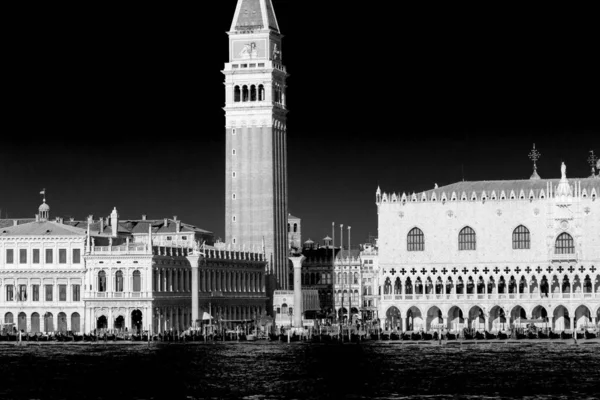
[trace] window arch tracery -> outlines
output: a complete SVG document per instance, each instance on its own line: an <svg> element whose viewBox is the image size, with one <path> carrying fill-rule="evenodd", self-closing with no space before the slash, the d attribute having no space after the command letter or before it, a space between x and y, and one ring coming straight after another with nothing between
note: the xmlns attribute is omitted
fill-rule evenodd
<svg viewBox="0 0 600 400"><path fill-rule="evenodd" d="M407 235L407 251L424 251L424 236L423 231L416 227L411 229Z"/></svg>
<svg viewBox="0 0 600 400"><path fill-rule="evenodd" d="M459 244L459 250L476 250L476 235L474 230L470 226L466 226L459 232L459 236L458 240Z"/></svg>

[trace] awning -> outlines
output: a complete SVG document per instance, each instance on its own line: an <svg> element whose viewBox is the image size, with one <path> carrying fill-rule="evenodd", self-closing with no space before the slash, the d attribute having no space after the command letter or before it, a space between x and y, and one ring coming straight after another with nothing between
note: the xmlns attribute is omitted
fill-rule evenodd
<svg viewBox="0 0 600 400"><path fill-rule="evenodd" d="M320 304L318 293L318 290L314 289L307 289L302 291L302 302L303 300L302 306L304 312L309 311L317 311L321 309Z"/></svg>

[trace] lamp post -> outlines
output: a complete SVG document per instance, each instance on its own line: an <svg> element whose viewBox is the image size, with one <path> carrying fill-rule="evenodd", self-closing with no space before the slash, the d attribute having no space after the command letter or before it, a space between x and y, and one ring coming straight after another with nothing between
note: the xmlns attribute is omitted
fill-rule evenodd
<svg viewBox="0 0 600 400"><path fill-rule="evenodd" d="M288 343L290 343L291 339L292 320L293 314L293 309L289 307L288 312L290 319L290 328L288 330Z"/></svg>

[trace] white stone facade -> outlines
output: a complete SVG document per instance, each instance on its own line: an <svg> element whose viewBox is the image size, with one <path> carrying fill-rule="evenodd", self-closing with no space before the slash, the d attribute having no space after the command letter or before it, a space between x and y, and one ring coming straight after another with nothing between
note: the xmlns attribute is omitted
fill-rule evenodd
<svg viewBox="0 0 600 400"><path fill-rule="evenodd" d="M23 231L22 226L7 227L0 230L0 323L4 323L6 331L22 330L26 332L38 332L64 330L83 331L84 317L84 292L85 266L84 262L85 234L83 230L70 227L66 229L56 222L44 222L41 230L31 232ZM29 224L43 224L37 221ZM10 234L16 230L17 234Z"/></svg>
<svg viewBox="0 0 600 400"><path fill-rule="evenodd" d="M568 179L563 168L563 179L508 181L462 182L413 195L377 192L379 236L379 258L381 295L379 313L383 326L407 330L429 330L444 327L455 331L464 327L491 331L517 325L524 319L540 321L557 331L569 330L597 324L600 317L600 202L597 197L600 192L600 178Z"/></svg>
<svg viewBox="0 0 600 400"><path fill-rule="evenodd" d="M362 304L362 265L359 250L342 250L337 253L334 263L334 300L336 316L340 319L348 318L351 315L359 315Z"/></svg>

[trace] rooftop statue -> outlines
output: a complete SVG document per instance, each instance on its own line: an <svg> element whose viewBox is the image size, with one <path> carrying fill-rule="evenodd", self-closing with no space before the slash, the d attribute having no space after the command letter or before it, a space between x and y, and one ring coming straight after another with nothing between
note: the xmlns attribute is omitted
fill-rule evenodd
<svg viewBox="0 0 600 400"><path fill-rule="evenodd" d="M561 174L562 174L561 178L562 180L566 180L567 179L566 174L566 166L563 161L561 164Z"/></svg>

